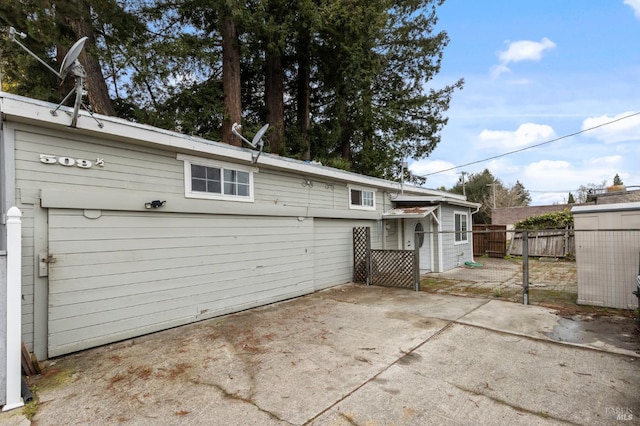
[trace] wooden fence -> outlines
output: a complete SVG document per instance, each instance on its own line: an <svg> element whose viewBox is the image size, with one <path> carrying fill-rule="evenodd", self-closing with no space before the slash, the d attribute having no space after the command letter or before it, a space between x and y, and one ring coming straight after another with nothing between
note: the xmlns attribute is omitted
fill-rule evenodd
<svg viewBox="0 0 640 426"><path fill-rule="evenodd" d="M575 256L575 238L573 230L569 229L528 231L528 252L529 256L542 257L566 258ZM513 256L522 256L523 236L523 232L513 232L509 247L507 254Z"/></svg>
<svg viewBox="0 0 640 426"><path fill-rule="evenodd" d="M473 225L473 252L474 256L479 257L486 256L491 257L502 258L506 256L507 252L507 237L506 226L502 225Z"/></svg>

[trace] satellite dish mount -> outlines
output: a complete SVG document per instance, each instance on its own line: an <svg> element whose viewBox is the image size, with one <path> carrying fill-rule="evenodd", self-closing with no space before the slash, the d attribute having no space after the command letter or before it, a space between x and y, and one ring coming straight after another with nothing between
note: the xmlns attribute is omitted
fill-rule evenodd
<svg viewBox="0 0 640 426"><path fill-rule="evenodd" d="M242 127L239 123L234 123L232 126L232 132L250 146L255 149L258 148L258 153L252 153L252 164L255 164L263 150L264 144L262 139L268 128L270 124L266 124L256 133L251 141L242 136L240 132Z"/></svg>
<svg viewBox="0 0 640 426"><path fill-rule="evenodd" d="M26 34L21 32L19 33L12 27L9 28L9 39L17 44L24 50L37 60L57 76L62 82L70 74L74 77L75 81L74 88L70 91L56 108L50 111L53 116L57 116L57 112L64 103L75 93L75 100L71 123L70 127L76 127L80 105L85 108L102 129L103 124L95 118L91 110L82 102L86 73L78 58L88 38L86 35L74 43L65 56L63 60L59 71L55 70L26 47L15 37L18 36L23 39L26 38Z"/></svg>

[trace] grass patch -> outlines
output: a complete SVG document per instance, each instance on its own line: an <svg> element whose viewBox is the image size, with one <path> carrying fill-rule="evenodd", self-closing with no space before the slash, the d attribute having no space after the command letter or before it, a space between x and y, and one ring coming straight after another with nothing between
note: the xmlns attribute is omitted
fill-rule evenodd
<svg viewBox="0 0 640 426"><path fill-rule="evenodd" d="M33 400L25 404L22 410L22 414L27 418L27 420L31 421L37 412L38 408L38 401L35 397L35 395Z"/></svg>
<svg viewBox="0 0 640 426"><path fill-rule="evenodd" d="M51 366L52 367L45 368L40 376L37 380L37 384L41 387L51 388L55 388L66 385L72 381L72 377L75 372L71 369L58 368Z"/></svg>
<svg viewBox="0 0 640 426"><path fill-rule="evenodd" d="M421 291L432 292L436 292L439 290L445 289L460 284L460 281L454 280L438 277L429 277L423 278L420 282L420 287Z"/></svg>

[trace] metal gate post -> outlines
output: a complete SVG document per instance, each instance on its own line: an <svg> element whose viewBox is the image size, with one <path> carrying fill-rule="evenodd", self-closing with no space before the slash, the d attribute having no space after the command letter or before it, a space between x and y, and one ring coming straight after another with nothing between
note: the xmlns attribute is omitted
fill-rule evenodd
<svg viewBox="0 0 640 426"><path fill-rule="evenodd" d="M529 285L528 250L528 231L523 231L522 238L523 275L523 304L528 306L529 302Z"/></svg>

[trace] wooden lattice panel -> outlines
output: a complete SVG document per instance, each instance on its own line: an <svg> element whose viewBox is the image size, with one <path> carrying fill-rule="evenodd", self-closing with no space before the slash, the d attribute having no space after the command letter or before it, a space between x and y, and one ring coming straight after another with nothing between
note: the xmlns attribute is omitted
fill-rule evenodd
<svg viewBox="0 0 640 426"><path fill-rule="evenodd" d="M413 251L401 250L371 250L371 284L382 286L409 288L413 289L415 284L415 255Z"/></svg>
<svg viewBox="0 0 640 426"><path fill-rule="evenodd" d="M354 267L354 274L353 281L356 282L366 283L368 275L368 256L370 244L370 227L354 227L353 232Z"/></svg>

